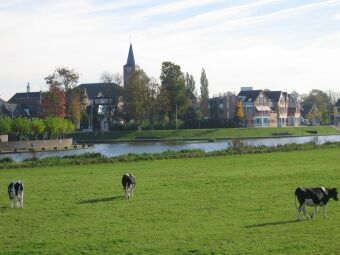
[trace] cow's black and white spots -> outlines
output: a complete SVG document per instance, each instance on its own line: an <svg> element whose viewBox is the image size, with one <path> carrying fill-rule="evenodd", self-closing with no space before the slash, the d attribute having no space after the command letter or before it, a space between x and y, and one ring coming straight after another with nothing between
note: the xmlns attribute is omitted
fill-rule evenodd
<svg viewBox="0 0 340 255"><path fill-rule="evenodd" d="M10 201L10 205L12 209L15 206L17 209L18 207L23 208L24 187L23 183L21 180L17 180L11 182L8 187L8 193Z"/></svg>
<svg viewBox="0 0 340 255"><path fill-rule="evenodd" d="M336 201L338 200L337 193L337 189L335 188L326 188L322 187L312 188L306 188L300 187L295 190L295 200L296 198L299 202L299 206L297 208L297 220L300 220L300 212L303 211L305 215L308 219L311 219L306 210L305 206L314 206L314 213L312 214L312 218L317 214L319 206L323 208L324 217L326 218L326 206L330 199L332 199L332 198Z"/></svg>
<svg viewBox="0 0 340 255"><path fill-rule="evenodd" d="M133 196L133 194L134 188L136 184L134 175L130 173L126 173L128 174L124 174L122 178L122 183L125 194L125 198L128 199L132 198Z"/></svg>

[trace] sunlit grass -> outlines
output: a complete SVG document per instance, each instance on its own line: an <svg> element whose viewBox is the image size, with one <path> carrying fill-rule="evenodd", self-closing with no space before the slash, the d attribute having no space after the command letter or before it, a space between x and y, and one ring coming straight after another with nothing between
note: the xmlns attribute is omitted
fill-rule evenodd
<svg viewBox="0 0 340 255"><path fill-rule="evenodd" d="M329 202L328 219L323 219L321 214L313 221L295 222L294 189L299 186L340 186L340 168L338 162L340 148L319 150L251 155L244 155L191 159L178 159L147 162L104 164L80 166L0 170L0 254L338 254L340 247L338 239L338 227L340 223L340 203ZM24 209L10 209L6 192L8 183L14 179L23 179L25 186ZM126 172L133 172L138 180L133 200L124 200L120 181L121 175Z"/></svg>

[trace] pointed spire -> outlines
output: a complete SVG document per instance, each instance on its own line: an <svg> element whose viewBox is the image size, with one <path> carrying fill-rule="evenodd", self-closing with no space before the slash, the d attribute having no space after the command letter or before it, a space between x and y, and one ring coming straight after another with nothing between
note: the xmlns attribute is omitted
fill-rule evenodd
<svg viewBox="0 0 340 255"><path fill-rule="evenodd" d="M27 88L27 93L30 93L30 83L28 81L27 85L26 90Z"/></svg>
<svg viewBox="0 0 340 255"><path fill-rule="evenodd" d="M130 46L128 56L126 65L129 66L135 66L134 54L133 53L132 45L130 42Z"/></svg>

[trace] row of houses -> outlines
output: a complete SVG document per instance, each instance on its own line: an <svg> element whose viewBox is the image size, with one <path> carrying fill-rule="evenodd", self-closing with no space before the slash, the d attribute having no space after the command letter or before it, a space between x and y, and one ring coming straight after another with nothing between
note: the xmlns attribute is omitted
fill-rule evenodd
<svg viewBox="0 0 340 255"><path fill-rule="evenodd" d="M241 100L244 110L244 118L243 123L245 127L272 127L299 126L301 123L301 96L296 92L288 93L283 91L255 90L251 87L242 87L238 94L228 92L223 94L215 95L202 105L203 118L207 120L211 119L224 121L235 119L236 104ZM124 86L120 86L114 83L91 83L81 84L77 87L84 91L87 117L86 123L82 123L81 129L109 130L109 124L114 121L121 122L125 120L119 118L116 113L123 108L123 101L124 89L133 72L139 69L135 62L132 45L130 45L127 61L123 68ZM42 100L44 96L44 92L30 92L30 84L27 83L26 92L17 93L7 102L0 100L0 114L10 116L41 117L43 113ZM340 99L335 106L334 113L335 123L340 123ZM197 101L197 98L191 92L190 97L190 101Z"/></svg>
<svg viewBox="0 0 340 255"><path fill-rule="evenodd" d="M235 118L236 104L237 102L241 101L244 109L244 127L272 127L299 126L301 123L301 97L298 93L294 91L290 94L286 92L281 91L259 90L255 90L251 87L243 87L237 95L229 92L224 94L216 95L209 99L208 111L204 119L209 119L230 120Z"/></svg>

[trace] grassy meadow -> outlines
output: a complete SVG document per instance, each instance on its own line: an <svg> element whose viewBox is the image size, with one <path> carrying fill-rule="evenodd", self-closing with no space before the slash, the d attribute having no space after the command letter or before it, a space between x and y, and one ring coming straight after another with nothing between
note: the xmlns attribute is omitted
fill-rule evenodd
<svg viewBox="0 0 340 255"><path fill-rule="evenodd" d="M179 159L79 166L49 167L0 170L0 254L195 254L340 254L339 234L340 218L340 202L330 201L327 220L322 217L322 212L312 221L295 222L294 189L299 186L340 186L339 147L319 150L230 156L188 159ZM23 179L25 186L24 209L9 209L7 186L11 179ZM134 199L124 200L120 181L121 175L126 172L132 172L136 175L137 183Z"/></svg>
<svg viewBox="0 0 340 255"><path fill-rule="evenodd" d="M340 134L340 130L332 126L305 126L303 127L294 127L272 128L227 128L205 129L191 129L169 130L153 130L131 131L122 131L100 132L78 132L67 135L78 141L85 141L89 142L94 141L120 141L152 138L169 140L176 139L207 139L230 138L264 137L276 137L281 134L283 135L304 136L309 135L314 132L320 135L335 134Z"/></svg>

